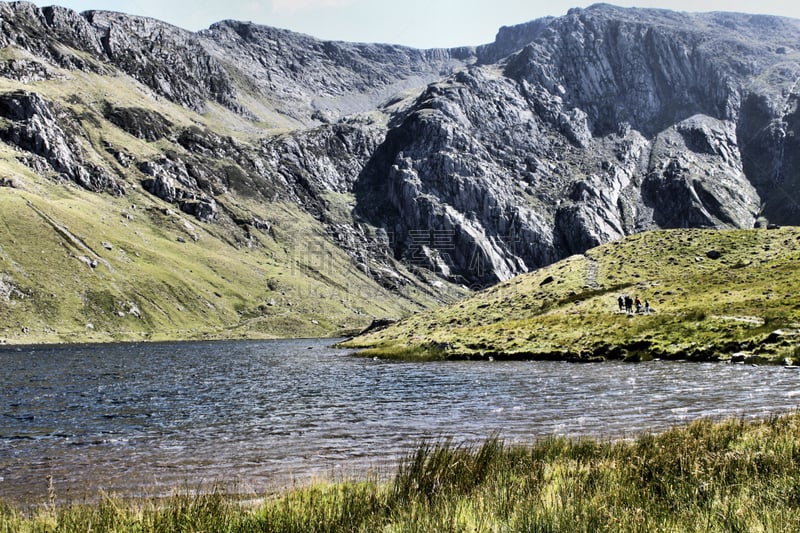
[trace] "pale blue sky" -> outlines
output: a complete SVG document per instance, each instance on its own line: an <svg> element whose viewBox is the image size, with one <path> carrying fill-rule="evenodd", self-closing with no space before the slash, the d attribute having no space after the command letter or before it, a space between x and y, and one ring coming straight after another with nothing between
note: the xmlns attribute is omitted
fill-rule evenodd
<svg viewBox="0 0 800 533"><path fill-rule="evenodd" d="M34 2L40 6L58 4L79 11L94 9L117 11L156 18L190 30L202 29L219 20L235 19L284 28L325 39L361 42L384 42L424 48L480 45L491 42L500 26L517 24L548 15L563 15L572 7L584 7L595 3L576 0L553 0L546 2L523 0L224 0L199 0L185 1L163 0L63 0L59 2ZM781 0L763 0L757 3L750 0L621 0L609 2L622 6L655 7L686 11L734 11L781 15L800 19L800 2Z"/></svg>

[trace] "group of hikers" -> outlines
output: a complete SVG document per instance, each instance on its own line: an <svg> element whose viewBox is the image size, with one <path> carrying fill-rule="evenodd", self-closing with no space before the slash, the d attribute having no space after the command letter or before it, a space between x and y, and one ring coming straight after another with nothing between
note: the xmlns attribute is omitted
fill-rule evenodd
<svg viewBox="0 0 800 533"><path fill-rule="evenodd" d="M620 312L624 312L630 314L634 313L634 307L635 309L635 313L640 314L638 313L650 314L651 310L649 301L645 299L643 303L638 295L633 298L629 295L625 295L620 295L617 300Z"/></svg>

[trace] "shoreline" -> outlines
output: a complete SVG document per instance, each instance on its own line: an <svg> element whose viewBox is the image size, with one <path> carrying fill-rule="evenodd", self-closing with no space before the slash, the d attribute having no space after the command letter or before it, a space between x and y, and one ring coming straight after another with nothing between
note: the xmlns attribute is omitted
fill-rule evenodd
<svg viewBox="0 0 800 533"><path fill-rule="evenodd" d="M720 420L701 419L657 433L644 433L628 440L550 437L525 445L509 445L496 436L476 445L462 446L443 440L422 443L400 463L390 480L362 479L321 482L259 495L184 492L157 499L121 499L104 494L100 502L58 506L57 496L37 507L24 509L0 500L0 529L29 531L51 528L63 531L85 531L88 527L121 531L203 530L214 531L307 531L322 528L328 531L378 530L382 529L432 531L457 525L459 530L524 529L583 530L609 527L622 532L660 529L690 531L753 529L766 524L796 524L800 516L800 502L789 488L800 485L800 474L795 465L796 444L800 438L800 413L796 412L749 420L733 417Z"/></svg>
<svg viewBox="0 0 800 533"><path fill-rule="evenodd" d="M245 336L231 337L202 335L197 337L175 338L168 336L162 338L130 339L84 339L69 342L38 340L7 344L6 339L0 339L0 351L19 351L65 347L79 347L86 346L188 343L260 342L279 341L331 340L334 348L346 351L352 356L411 362L450 361L518 361L524 362L547 361L559 361L578 364L592 364L615 361L638 363L660 360L711 363L780 366L792 369L800 367L800 363L782 356L735 353L731 352L730 346L717 347L713 345L698 347L691 346L671 352L645 347L638 341L628 344L621 343L611 346L599 341L592 351L583 350L576 352L565 350L507 352L486 347L479 351L452 351L449 346L438 344L376 347L354 343L356 336L338 335L318 337L306 336L281 337L269 336ZM763 346L778 342L781 336L775 332L764 341Z"/></svg>
<svg viewBox="0 0 800 533"><path fill-rule="evenodd" d="M302 474L282 474L279 478L256 484L251 481L196 478L159 482L155 485L137 485L138 489L110 490L102 487L90 490L60 492L50 475L41 481L50 485L40 498L34 500L30 495L23 497L0 497L0 514L4 506L20 509L36 509L48 507L67 508L86 505L95 506L109 499L136 505L148 502L166 501L176 496L200 497L214 495L233 502L244 501L265 502L317 486L331 486L367 482L387 485L398 475L422 448L445 445L457 449L473 449L492 441L498 441L511 448L530 450L554 440L564 441L576 445L590 443L601 446L627 445L644 439L655 438L699 424L722 425L726 424L757 425L780 419L795 418L800 425L800 407L777 412L734 416L729 415L707 416L630 433L580 434L559 434L541 435L530 440L511 439L500 434L489 434L484 437L462 440L455 435L441 435L409 442L406 451L390 459L373 459L358 465L351 464L345 469L333 465Z"/></svg>

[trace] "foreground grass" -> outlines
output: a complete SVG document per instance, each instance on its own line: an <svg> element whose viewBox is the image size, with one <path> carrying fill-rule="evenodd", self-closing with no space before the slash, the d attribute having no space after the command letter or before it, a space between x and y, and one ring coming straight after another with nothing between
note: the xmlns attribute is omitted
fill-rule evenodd
<svg viewBox="0 0 800 533"><path fill-rule="evenodd" d="M125 502L107 498L97 505L49 506L28 513L0 503L0 532L69 531L303 531L797 531L800 526L800 414L759 421L731 420L717 423L703 420L656 435L644 435L633 441L605 442L587 439L548 438L529 447L507 445L493 437L478 447L423 443L399 468L393 481L382 483L371 481L317 485L283 494L256 504L245 504L219 493L193 496L180 495L164 500Z"/></svg>
<svg viewBox="0 0 800 533"><path fill-rule="evenodd" d="M463 358L587 360L617 359L640 361L655 358L709 361L730 360L752 363L800 364L800 277L796 265L800 257L800 231L797 227L771 230L672 230L643 233L612 242L500 284L450 306L437 308L408 317L388 328L358 337L345 344L350 348L367 349L364 355L404 359L454 359ZM617 297L626 294L648 300L656 311L650 314L627 314L618 310Z"/></svg>

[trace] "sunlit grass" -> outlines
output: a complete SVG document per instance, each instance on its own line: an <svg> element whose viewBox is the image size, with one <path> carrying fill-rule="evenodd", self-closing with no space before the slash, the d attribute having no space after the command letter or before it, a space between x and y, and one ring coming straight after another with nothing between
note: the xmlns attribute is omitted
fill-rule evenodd
<svg viewBox="0 0 800 533"><path fill-rule="evenodd" d="M540 270L510 280L456 304L412 316L391 327L354 339L345 345L355 348L371 348L370 355L408 353L412 358L419 348L430 345L443 346L442 358L483 357L589 359L621 359L674 358L704 360L726 360L736 353L744 353L755 361L793 362L800 325L800 275L795 267L800 257L800 232L796 227L776 230L669 230L637 235L599 247ZM619 313L616 299L622 293L648 300L655 311L648 315ZM781 332L778 338L769 338L775 330ZM712 251L719 252L719 257L711 259Z"/></svg>
<svg viewBox="0 0 800 533"><path fill-rule="evenodd" d="M157 206L146 195L132 194L125 198L114 198L66 187L50 186L46 197L24 190L0 189L0 277L15 291L0 300L0 342L14 343L159 340L220 338L328 337L365 327L374 317L403 316L435 302L423 293L409 293L407 299L392 296L356 267L348 256L325 238L318 222L288 203L247 207L277 228L270 234L254 234L251 247L235 240L237 230L217 224L204 224L173 209ZM87 262L98 261L93 269Z"/></svg>

